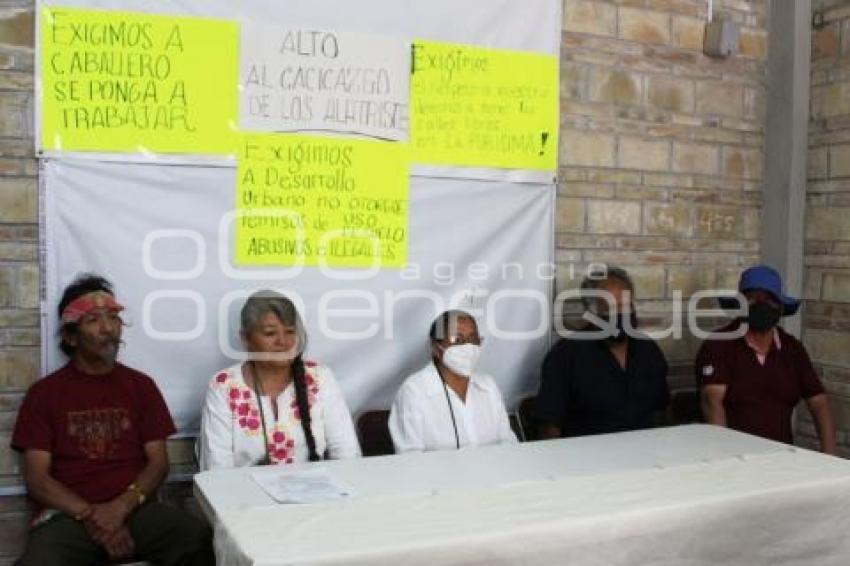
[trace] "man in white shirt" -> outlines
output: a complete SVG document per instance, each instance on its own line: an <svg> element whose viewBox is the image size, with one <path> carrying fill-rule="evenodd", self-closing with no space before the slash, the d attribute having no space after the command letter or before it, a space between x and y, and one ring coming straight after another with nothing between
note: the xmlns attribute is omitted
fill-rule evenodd
<svg viewBox="0 0 850 566"><path fill-rule="evenodd" d="M432 362L405 380L394 401L389 418L389 427L396 453L450 449L518 441L511 429L500 391L491 377L476 371L482 341L474 318L466 312L454 310L442 313L433 323L430 330Z"/></svg>

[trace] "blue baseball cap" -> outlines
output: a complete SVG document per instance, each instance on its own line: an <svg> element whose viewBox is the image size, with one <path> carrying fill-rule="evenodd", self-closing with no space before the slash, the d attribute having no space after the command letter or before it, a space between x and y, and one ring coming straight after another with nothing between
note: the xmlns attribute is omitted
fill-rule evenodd
<svg viewBox="0 0 850 566"><path fill-rule="evenodd" d="M741 275L738 287L740 294L749 291L761 290L771 294L782 306L782 316L790 316L796 313L800 305L800 300L783 294L781 277L777 271L767 265L759 265L746 269ZM719 298L720 307L727 309L734 309L739 307L739 301L734 297Z"/></svg>

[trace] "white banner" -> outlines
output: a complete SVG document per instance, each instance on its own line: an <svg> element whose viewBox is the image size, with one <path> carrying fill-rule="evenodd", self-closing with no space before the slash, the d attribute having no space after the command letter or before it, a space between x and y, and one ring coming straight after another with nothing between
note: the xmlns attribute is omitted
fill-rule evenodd
<svg viewBox="0 0 850 566"><path fill-rule="evenodd" d="M127 306L122 361L151 375L158 383L182 432L195 431L206 383L217 370L231 364L241 348L238 337L238 313L248 293L268 287L284 292L299 305L309 336L307 356L328 365L335 373L353 412L388 407L403 379L429 361L428 329L437 312L456 306L476 315L484 341L481 369L494 375L510 407L536 389L540 364L548 346L551 311L554 186L412 177L410 191L409 250L407 268L382 270L302 268L246 269L232 266L232 232L225 218L234 208L235 168L111 163L65 159L47 161L44 168L46 232L46 326L44 335L48 372L66 361L57 348L58 320L55 311L61 291L78 273L92 271L113 280L118 298Z"/></svg>
<svg viewBox="0 0 850 566"><path fill-rule="evenodd" d="M389 140L404 141L408 139L409 107L410 46L401 39L303 28L288 28L244 20L241 26L240 63L240 125L243 130L278 132L299 131L356 133Z"/></svg>
<svg viewBox="0 0 850 566"><path fill-rule="evenodd" d="M475 313L485 339L481 368L493 374L510 408L536 388L540 364L548 346L553 265L553 224L555 191L550 172L416 166L410 184L408 268L378 270L304 268L300 273L283 268L252 270L233 268L230 227L221 220L234 209L236 172L233 160L185 156L110 154L69 155L59 152L42 160L44 265L43 350L46 372L65 362L58 349L56 307L62 289L80 272L94 271L111 279L128 312L121 360L155 377L183 433L195 431L207 380L219 369L232 363L227 350L239 351L237 313L250 291L263 288L281 289L299 303L310 335L307 355L333 368L354 413L388 407L403 379L429 361L427 330L437 311L456 306ZM64 0L61 5L251 21L285 30L333 30L350 65L363 65L379 56L374 37L392 34L396 46L425 39L557 55L560 47L560 0L361 0L352 3L339 0L170 0L154 3L144 0ZM352 51L345 51L354 34L373 37L354 41Z"/></svg>

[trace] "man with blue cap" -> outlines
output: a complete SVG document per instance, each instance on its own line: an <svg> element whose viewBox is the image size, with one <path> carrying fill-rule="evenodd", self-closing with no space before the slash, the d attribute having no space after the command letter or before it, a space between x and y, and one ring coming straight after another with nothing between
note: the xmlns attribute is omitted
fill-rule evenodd
<svg viewBox="0 0 850 566"><path fill-rule="evenodd" d="M697 356L695 369L700 386L702 411L707 422L785 443L793 443L791 419L793 411L799 401L805 400L817 429L822 452L833 454L835 450L835 427L827 396L802 343L778 326L781 317L795 315L801 301L783 294L780 275L769 266L759 265L745 270L740 277L739 291L747 300L747 314L724 327L703 343ZM737 298L724 298L720 302L723 308L736 308L740 306Z"/></svg>

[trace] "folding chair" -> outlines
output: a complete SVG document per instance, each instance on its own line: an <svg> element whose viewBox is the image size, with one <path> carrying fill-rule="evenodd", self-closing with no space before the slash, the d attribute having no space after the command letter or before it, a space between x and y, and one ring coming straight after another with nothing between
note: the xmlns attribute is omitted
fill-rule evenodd
<svg viewBox="0 0 850 566"><path fill-rule="evenodd" d="M373 410L362 414L357 420L357 431L362 451L364 456L377 456L394 454L394 449L388 426L389 410Z"/></svg>

